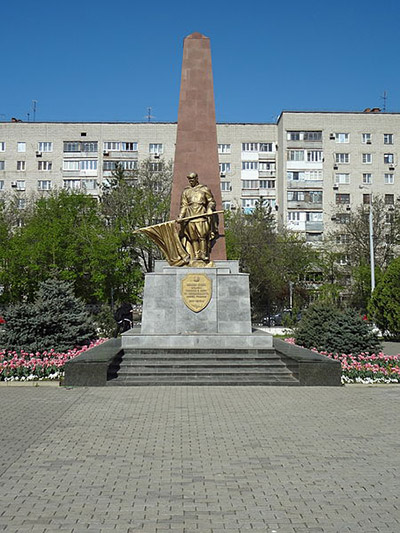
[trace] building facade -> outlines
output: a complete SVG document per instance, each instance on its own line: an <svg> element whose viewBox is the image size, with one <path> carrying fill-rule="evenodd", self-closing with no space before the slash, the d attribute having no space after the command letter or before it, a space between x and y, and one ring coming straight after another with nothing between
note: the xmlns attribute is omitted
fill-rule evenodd
<svg viewBox="0 0 400 533"><path fill-rule="evenodd" d="M369 203L371 194L382 196L389 207L400 199L400 191L397 167L400 155L400 114L367 110L363 112L282 112L277 123L251 124L217 124L221 192L224 208L250 212L258 202L269 203L276 213L279 222L305 235L307 241L318 243L335 223L335 214L338 209L350 210L363 203ZM127 170L133 170L144 160L150 157L156 163L162 158L167 161L175 157L176 123L70 123L2 122L0 126L0 189L2 193L17 196L17 207L23 208L30 193L45 194L55 188L78 189L95 196L100 194L101 184L105 182L119 163Z"/></svg>

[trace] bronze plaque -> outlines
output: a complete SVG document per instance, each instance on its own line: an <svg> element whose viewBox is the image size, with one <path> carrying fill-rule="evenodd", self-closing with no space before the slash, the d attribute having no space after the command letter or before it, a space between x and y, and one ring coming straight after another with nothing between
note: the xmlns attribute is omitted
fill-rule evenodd
<svg viewBox="0 0 400 533"><path fill-rule="evenodd" d="M197 313L203 310L210 303L212 292L212 280L205 275L200 273L201 274L188 274L182 279L181 286L181 292L184 303L189 309Z"/></svg>

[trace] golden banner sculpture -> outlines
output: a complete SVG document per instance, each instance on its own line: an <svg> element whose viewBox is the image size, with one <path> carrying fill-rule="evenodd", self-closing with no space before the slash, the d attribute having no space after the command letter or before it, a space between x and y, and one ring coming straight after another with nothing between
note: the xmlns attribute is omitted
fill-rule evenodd
<svg viewBox="0 0 400 533"><path fill-rule="evenodd" d="M184 223L197 218L213 216L224 212L222 211L213 211L212 213L195 215L154 225L149 226L135 230L134 233L143 233L151 239L159 248L163 253L170 266L205 266L205 262L200 262L192 259L189 252L184 247L178 234L176 223ZM207 263L209 267L212 264Z"/></svg>

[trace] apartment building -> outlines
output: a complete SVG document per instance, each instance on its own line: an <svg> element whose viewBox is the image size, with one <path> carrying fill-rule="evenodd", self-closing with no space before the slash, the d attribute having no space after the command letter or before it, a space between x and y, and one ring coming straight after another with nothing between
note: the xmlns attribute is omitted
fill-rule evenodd
<svg viewBox="0 0 400 533"><path fill-rule="evenodd" d="M349 210L364 202L369 204L370 194L383 195L386 205L391 206L400 198L399 178L396 171L400 155L400 114L367 110L363 112L299 112L283 111L276 123L252 124L217 124L220 179L223 207L250 212L258 202L269 203L277 214L279 222L305 235L309 242L320 242L325 232L332 227L338 207ZM100 185L108 179L118 163L128 170L133 170L144 160L151 157L156 169L159 159L173 160L175 149L176 123L65 123L1 122L0 127L0 191L17 196L17 205L23 209L29 193L44 194L55 188L79 189L96 196L100 194Z"/></svg>

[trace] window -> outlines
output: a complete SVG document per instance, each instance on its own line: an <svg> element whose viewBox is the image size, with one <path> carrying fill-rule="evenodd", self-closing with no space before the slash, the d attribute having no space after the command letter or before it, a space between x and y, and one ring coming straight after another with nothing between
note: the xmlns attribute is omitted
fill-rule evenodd
<svg viewBox="0 0 400 533"><path fill-rule="evenodd" d="M394 155L391 153L388 153L384 154L384 163L387 164L393 164L394 162Z"/></svg>
<svg viewBox="0 0 400 533"><path fill-rule="evenodd" d="M287 154L287 157L288 161L304 161L304 150L289 150Z"/></svg>
<svg viewBox="0 0 400 533"><path fill-rule="evenodd" d="M287 140L296 141L302 140L310 142L321 141L322 139L322 131L288 131L287 134Z"/></svg>
<svg viewBox="0 0 400 533"><path fill-rule="evenodd" d="M395 219L394 217L394 213L386 213L385 216L385 223L393 223Z"/></svg>
<svg viewBox="0 0 400 533"><path fill-rule="evenodd" d="M371 144L371 133L362 133L362 143L367 144Z"/></svg>
<svg viewBox="0 0 400 533"><path fill-rule="evenodd" d="M0 190L3 190L4 188L4 180L0 180Z"/></svg>
<svg viewBox="0 0 400 533"><path fill-rule="evenodd" d="M219 169L220 173L224 173L224 174L232 172L231 171L231 163L229 162L221 162L223 163L219 163Z"/></svg>
<svg viewBox="0 0 400 533"><path fill-rule="evenodd" d="M77 179L64 179L63 182L64 188L69 189L80 189L81 184L81 180Z"/></svg>
<svg viewBox="0 0 400 533"><path fill-rule="evenodd" d="M20 191L24 191L26 187L25 180L17 180L16 185L16 189Z"/></svg>
<svg viewBox="0 0 400 533"><path fill-rule="evenodd" d="M164 153L163 152L163 144L159 143L150 143L149 146L149 153L152 154L156 155Z"/></svg>
<svg viewBox="0 0 400 533"><path fill-rule="evenodd" d="M231 182L229 181L225 182L221 182L221 191L225 192L230 191L231 191Z"/></svg>
<svg viewBox="0 0 400 533"><path fill-rule="evenodd" d="M113 171L119 166L124 170L136 170L138 166L138 160L127 160L121 161L109 160L103 162L103 170L108 171ZM150 170L156 171L161 169L161 163L155 162L157 163L150 163ZM152 165L157 165L153 168Z"/></svg>
<svg viewBox="0 0 400 533"><path fill-rule="evenodd" d="M26 199L24 198L19 198L17 199L17 203L16 205L17 209L24 209L26 206Z"/></svg>
<svg viewBox="0 0 400 533"><path fill-rule="evenodd" d="M263 189L275 189L275 180L260 180L259 183L260 188Z"/></svg>
<svg viewBox="0 0 400 533"><path fill-rule="evenodd" d="M120 151L120 142L110 141L108 141L103 143L103 147L104 151Z"/></svg>
<svg viewBox="0 0 400 533"><path fill-rule="evenodd" d="M317 204L322 202L322 191L287 191L287 197L288 201L297 202L301 202L303 201L309 203Z"/></svg>
<svg viewBox="0 0 400 533"><path fill-rule="evenodd" d="M232 206L231 202L229 201L223 201L222 204L222 208L225 210L231 210Z"/></svg>
<svg viewBox="0 0 400 533"><path fill-rule="evenodd" d="M258 152L259 150L259 143L242 143L242 151Z"/></svg>
<svg viewBox="0 0 400 533"><path fill-rule="evenodd" d="M18 142L17 145L17 151L20 152L26 152L26 143L24 142Z"/></svg>
<svg viewBox="0 0 400 533"><path fill-rule="evenodd" d="M51 181L49 180L38 180L38 190L51 190Z"/></svg>
<svg viewBox="0 0 400 533"><path fill-rule="evenodd" d="M370 153L363 153L362 156L362 163L365 164L371 164L372 162L372 154Z"/></svg>
<svg viewBox="0 0 400 533"><path fill-rule="evenodd" d="M41 152L52 152L53 150L53 143L51 142L38 142L38 151Z"/></svg>
<svg viewBox="0 0 400 533"><path fill-rule="evenodd" d="M288 171L287 174L287 178L290 182L292 180L295 181L321 181L322 179L322 170L307 170L303 171Z"/></svg>
<svg viewBox="0 0 400 533"><path fill-rule="evenodd" d="M84 141L86 142L81 142L81 151L84 152L97 152L98 150L98 142L88 142Z"/></svg>
<svg viewBox="0 0 400 533"><path fill-rule="evenodd" d="M341 265L345 265L349 264L349 256L346 254L341 254L338 259L339 259L339 264Z"/></svg>
<svg viewBox="0 0 400 533"><path fill-rule="evenodd" d="M362 178L363 184L368 184L366 185L372 184L372 174L370 173L363 173Z"/></svg>
<svg viewBox="0 0 400 533"><path fill-rule="evenodd" d="M309 222L322 222L323 220L323 213L321 212L307 212L306 215L306 221Z"/></svg>
<svg viewBox="0 0 400 533"><path fill-rule="evenodd" d="M85 141L84 142L76 141L65 141L63 144L63 151L66 152L97 152L98 150L98 143L97 141L93 142L89 142Z"/></svg>
<svg viewBox="0 0 400 533"><path fill-rule="evenodd" d="M275 169L275 164L276 163L272 162L259 161L259 170L262 171L274 171Z"/></svg>
<svg viewBox="0 0 400 533"><path fill-rule="evenodd" d="M97 183L95 179L83 179L81 182L82 188L84 188L87 190L96 190L97 188Z"/></svg>
<svg viewBox="0 0 400 533"><path fill-rule="evenodd" d="M387 134L384 134L384 144L393 144L393 134L389 133L385 133Z"/></svg>
<svg viewBox="0 0 400 533"><path fill-rule="evenodd" d="M288 212L287 217L287 219L289 222L293 222L300 221L300 212Z"/></svg>
<svg viewBox="0 0 400 533"><path fill-rule="evenodd" d="M348 164L350 161L350 154L348 153L335 153L335 162L337 163L344 164Z"/></svg>
<svg viewBox="0 0 400 533"><path fill-rule="evenodd" d="M310 151L307 151L307 161L310 162L319 162L323 161L323 152L319 150L314 150Z"/></svg>
<svg viewBox="0 0 400 533"><path fill-rule="evenodd" d="M242 161L242 170L257 170L258 168L258 161Z"/></svg>
<svg viewBox="0 0 400 533"><path fill-rule="evenodd" d="M17 161L17 171L25 171L26 169L26 162L24 161Z"/></svg>
<svg viewBox="0 0 400 533"><path fill-rule="evenodd" d="M349 143L349 133L335 133L335 139L337 143Z"/></svg>
<svg viewBox="0 0 400 533"><path fill-rule="evenodd" d="M79 171L79 161L71 160L64 160L63 163L63 170L66 171Z"/></svg>
<svg viewBox="0 0 400 533"><path fill-rule="evenodd" d="M384 184L394 184L394 174L389 173L385 173L384 176Z"/></svg>
<svg viewBox="0 0 400 533"><path fill-rule="evenodd" d="M136 142L122 142L121 145L121 151L137 151L138 149L138 143ZM162 144L157 146L161 146L161 149L157 151L159 152L157 153L162 153ZM149 152L152 153L154 152Z"/></svg>
<svg viewBox="0 0 400 533"><path fill-rule="evenodd" d="M304 140L307 141L314 141L312 142L318 141L322 141L322 131L305 131L304 134Z"/></svg>
<svg viewBox="0 0 400 533"><path fill-rule="evenodd" d="M340 224L348 224L350 221L350 214L348 213L338 213L335 218L336 222Z"/></svg>
<svg viewBox="0 0 400 533"><path fill-rule="evenodd" d="M63 151L66 152L80 152L80 142L74 141L70 142L64 142L63 145Z"/></svg>
<svg viewBox="0 0 400 533"><path fill-rule="evenodd" d="M97 170L97 160L83 160L79 162L79 166L80 170L86 171L91 170Z"/></svg>
<svg viewBox="0 0 400 533"><path fill-rule="evenodd" d="M385 205L394 205L394 194L385 194L384 199Z"/></svg>
<svg viewBox="0 0 400 533"><path fill-rule="evenodd" d="M271 143L259 143L259 151L262 152L272 152L273 150L273 144Z"/></svg>
<svg viewBox="0 0 400 533"><path fill-rule="evenodd" d="M5 170L5 161L3 160L4 161L0 161L0 170Z"/></svg>
<svg viewBox="0 0 400 533"><path fill-rule="evenodd" d="M350 194L336 193L336 198L335 196L336 204L340 205L345 204L350 204Z"/></svg>
<svg viewBox="0 0 400 533"><path fill-rule="evenodd" d="M218 153L221 154L230 154L231 152L231 144L218 144Z"/></svg>
<svg viewBox="0 0 400 533"><path fill-rule="evenodd" d="M154 172L158 172L162 170L162 163L160 162L150 162L149 165L149 170ZM129 163L136 163L136 161L132 161ZM124 170L129 168L124 168L123 165L121 165ZM121 161L120 164L122 163ZM131 170L130 168L129 170Z"/></svg>
<svg viewBox="0 0 400 533"><path fill-rule="evenodd" d="M242 189L258 189L259 187L259 180L242 180Z"/></svg>
<svg viewBox="0 0 400 533"><path fill-rule="evenodd" d="M350 182L350 174L346 173L336 173L335 176L335 183L338 184L349 184Z"/></svg>
<svg viewBox="0 0 400 533"><path fill-rule="evenodd" d="M50 161L38 161L38 170L43 171L51 171L52 169L52 162Z"/></svg>
<svg viewBox="0 0 400 533"><path fill-rule="evenodd" d="M371 200L371 195L369 194L363 194L363 204L370 204Z"/></svg>
<svg viewBox="0 0 400 533"><path fill-rule="evenodd" d="M5 152L6 150L6 143L4 142L0 142L0 152Z"/></svg>

